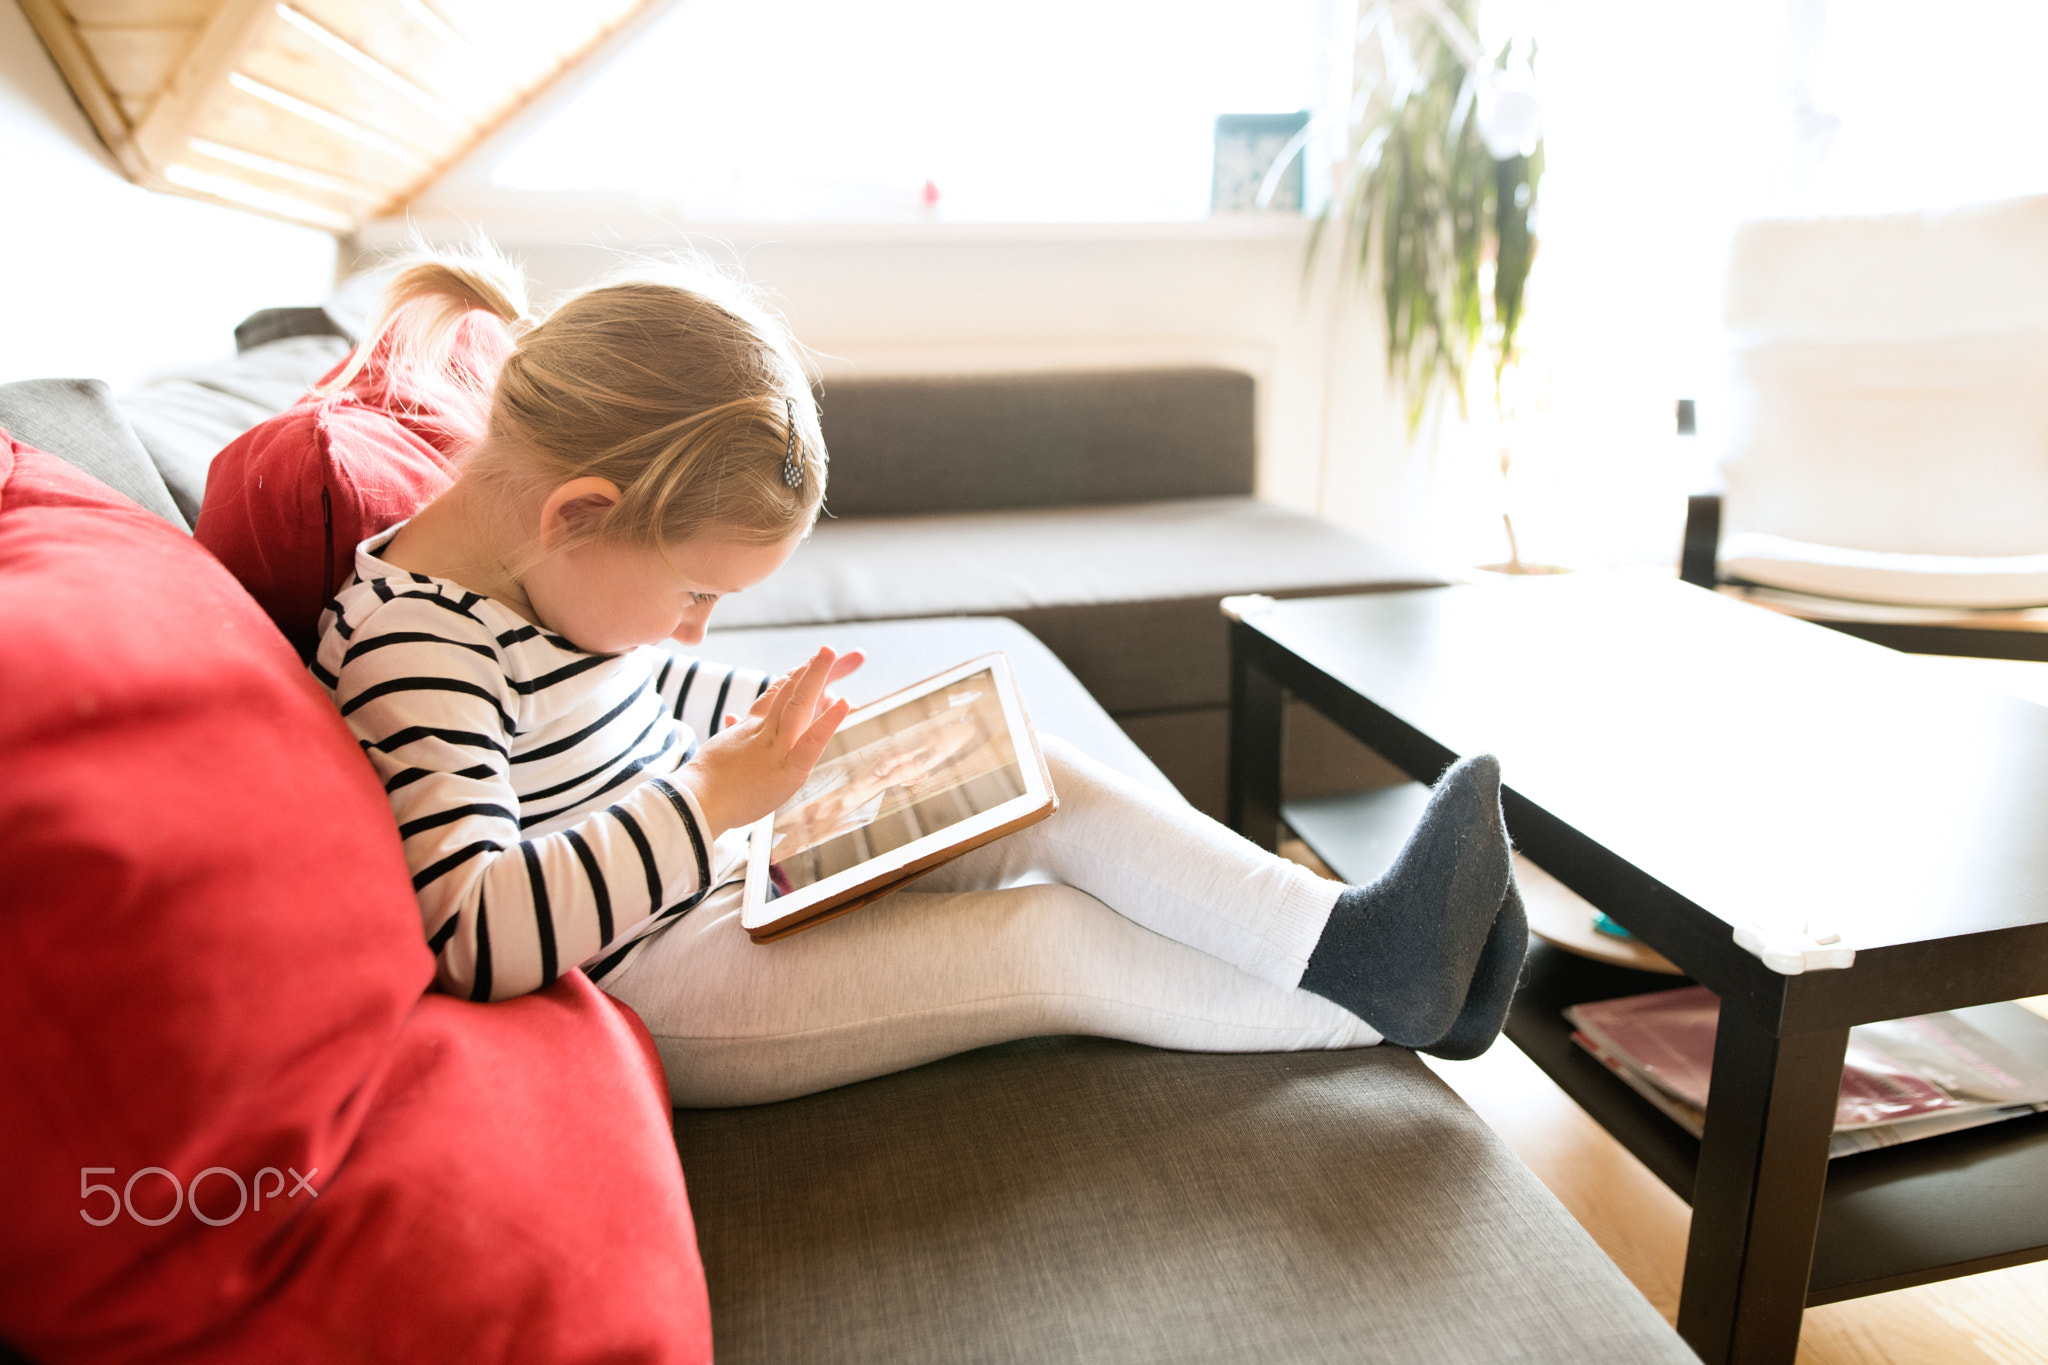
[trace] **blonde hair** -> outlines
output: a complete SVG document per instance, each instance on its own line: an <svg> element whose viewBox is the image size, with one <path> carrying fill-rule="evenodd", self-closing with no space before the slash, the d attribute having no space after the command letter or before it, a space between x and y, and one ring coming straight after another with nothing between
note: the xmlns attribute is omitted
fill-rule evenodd
<svg viewBox="0 0 2048 1365"><path fill-rule="evenodd" d="M808 373L786 325L745 284L697 259L647 268L572 295L538 322L529 315L524 278L494 247L482 243L415 256L404 263L386 288L377 321L352 363L327 389L347 387L374 352L385 351L388 370L415 377L422 391L457 410L476 409L481 443L464 470L521 497L593 475L618 487L621 498L604 513L575 528L567 544L597 539L654 548L712 532L754 543L775 543L808 529L822 504L828 463ZM493 374L482 374L493 327L507 340Z"/></svg>

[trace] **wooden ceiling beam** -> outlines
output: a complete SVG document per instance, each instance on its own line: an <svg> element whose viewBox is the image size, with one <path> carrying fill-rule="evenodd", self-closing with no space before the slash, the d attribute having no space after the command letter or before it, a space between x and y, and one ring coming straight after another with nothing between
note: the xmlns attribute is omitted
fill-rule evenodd
<svg viewBox="0 0 2048 1365"><path fill-rule="evenodd" d="M159 170L172 164L184 150L185 140L208 100L214 97L250 48L276 21L276 0L222 0L194 46L134 130L134 142L144 162Z"/></svg>
<svg viewBox="0 0 2048 1365"><path fill-rule="evenodd" d="M340 233L408 202L660 0L18 0L99 134L131 180Z"/></svg>
<svg viewBox="0 0 2048 1365"><path fill-rule="evenodd" d="M131 178L139 179L148 170L132 143L128 121L116 95L95 62L69 13L58 0L19 0L24 11L106 146Z"/></svg>

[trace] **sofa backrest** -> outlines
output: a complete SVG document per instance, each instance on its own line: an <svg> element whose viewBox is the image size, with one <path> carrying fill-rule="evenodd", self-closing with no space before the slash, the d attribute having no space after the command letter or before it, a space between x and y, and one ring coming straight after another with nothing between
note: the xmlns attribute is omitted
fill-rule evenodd
<svg viewBox="0 0 2048 1365"><path fill-rule="evenodd" d="M50 378L0 384L0 431L37 448L60 453L68 462L181 530L190 530L190 520L176 504L171 489L102 380Z"/></svg>
<svg viewBox="0 0 2048 1365"><path fill-rule="evenodd" d="M835 379L821 391L821 423L831 458L827 510L837 516L894 515L1116 503L1249 494L1253 491L1255 386L1251 375L1218 367L1163 370Z"/></svg>

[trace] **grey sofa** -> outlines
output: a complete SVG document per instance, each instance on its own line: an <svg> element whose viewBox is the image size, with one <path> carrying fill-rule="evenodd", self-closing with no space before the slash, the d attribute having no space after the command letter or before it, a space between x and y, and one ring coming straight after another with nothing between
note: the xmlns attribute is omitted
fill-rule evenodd
<svg viewBox="0 0 2048 1365"><path fill-rule="evenodd" d="M821 1362L1389 1362L1650 1363L1693 1359L1687 1348L1501 1141L1411 1053L1392 1047L1340 1053L1224 1056L1169 1053L1101 1039L1059 1038L1015 1042L802 1099L744 1109L676 1112L674 1128L710 1285L718 1358L727 1365ZM1162 791L1174 785L1053 652L1014 620L928 612L913 620L863 621L858 639L874 657L853 691L871 696L993 647L1008 651L1037 724ZM0 423L179 520L192 459L154 450L172 424L142 396L132 425L101 385L43 381L0 387ZM716 631L706 654L780 669L847 627L812 623ZM251 372L288 369L280 344L319 353L300 336L262 347L177 391L176 421L201 427L208 388L247 401ZM1170 619L1193 595L1123 598L1127 621ZM841 581L860 572L851 534L824 534ZM855 534L886 553L890 523L875 518ZM1096 638L1103 668L1143 671ZM1217 505L1218 526L1258 513ZM1217 699L1191 686L1176 697Z"/></svg>
<svg viewBox="0 0 2048 1365"><path fill-rule="evenodd" d="M827 517L777 578L720 606L721 625L743 627L988 614L1013 619L1046 644L1195 806L1216 817L1223 813L1228 692L1227 633L1216 602L1227 594L1311 595L1433 585L1441 581L1410 557L1254 496L1256 394L1251 376L1222 368L833 381L822 393L822 423L832 461ZM1401 778L1306 706L1289 714L1288 780L1298 796L1362 789Z"/></svg>

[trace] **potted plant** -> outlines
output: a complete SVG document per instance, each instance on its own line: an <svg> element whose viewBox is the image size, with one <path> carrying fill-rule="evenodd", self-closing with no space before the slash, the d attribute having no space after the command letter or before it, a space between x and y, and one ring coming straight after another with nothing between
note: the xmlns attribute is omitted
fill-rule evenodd
<svg viewBox="0 0 2048 1365"><path fill-rule="evenodd" d="M1373 0L1359 18L1360 68L1370 73L1354 101L1348 148L1330 203L1316 223L1308 251L1312 261L1335 224L1347 264L1360 286L1377 286L1384 313L1389 382L1403 398L1411 437L1433 407L1455 395L1461 417L1469 412L1471 377L1482 373L1502 433L1498 451L1504 487L1512 460L1506 378L1514 362L1526 283L1534 257L1537 196L1543 170L1542 124L1532 74L1533 42L1511 41L1489 54L1475 36L1475 0ZM1502 506L1509 560L1497 567L1514 573L1555 571L1522 560L1510 510Z"/></svg>

